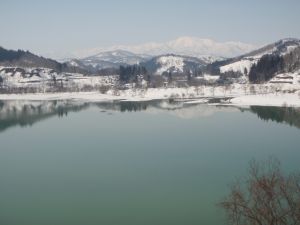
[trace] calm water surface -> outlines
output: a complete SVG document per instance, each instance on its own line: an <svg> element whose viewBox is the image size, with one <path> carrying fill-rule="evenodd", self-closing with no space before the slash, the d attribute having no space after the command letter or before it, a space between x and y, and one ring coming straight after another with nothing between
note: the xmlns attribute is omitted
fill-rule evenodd
<svg viewBox="0 0 300 225"><path fill-rule="evenodd" d="M229 184L246 173L248 162L252 159L265 159L273 155L281 160L284 171L300 170L300 109L262 107L240 108L202 105L186 105L182 103L170 102L130 103L101 103L93 104L74 102L10 102L1 101L0 106L0 225L51 225L55 224L70 225L154 225L191 225L202 224L221 225L226 223L223 213L216 205L229 192Z"/></svg>

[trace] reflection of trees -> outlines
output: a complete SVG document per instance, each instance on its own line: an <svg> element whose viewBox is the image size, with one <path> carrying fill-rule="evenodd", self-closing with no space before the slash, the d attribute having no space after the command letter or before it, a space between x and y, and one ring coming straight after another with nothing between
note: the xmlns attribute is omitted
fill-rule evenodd
<svg viewBox="0 0 300 225"><path fill-rule="evenodd" d="M20 126L22 127L26 126L30 126L39 121L47 119L56 115L60 117L68 115L68 112L76 112L85 109L90 105L88 103L76 104L75 105L69 102L50 101L36 102L28 102L23 104L19 102L7 101L0 101L0 132L5 130L10 127L16 126Z"/></svg>
<svg viewBox="0 0 300 225"><path fill-rule="evenodd" d="M126 111L130 112L143 111L147 109L148 104L145 102L120 102L120 111L122 112L126 112Z"/></svg>
<svg viewBox="0 0 300 225"><path fill-rule="evenodd" d="M151 107L159 108L160 107L159 104L163 101L159 100L153 100L151 101L136 101L132 102L128 101L115 101L111 102L95 103L94 104L102 110L109 110L123 112L135 112L144 111ZM168 100L167 102L172 102ZM169 103L172 104L174 103Z"/></svg>
<svg viewBox="0 0 300 225"><path fill-rule="evenodd" d="M294 126L300 128L300 109L298 108L284 107L269 107L255 106L251 106L251 111L257 114L260 119L264 120L269 121L269 120L278 122L279 123L286 123L292 126Z"/></svg>
<svg viewBox="0 0 300 225"><path fill-rule="evenodd" d="M98 107L101 111L130 112L136 112L150 110L148 111L158 110L158 112L166 111L175 112L175 115L182 117L182 113L189 115L190 111L194 115L212 111L213 113L217 108L219 112L226 110L220 106L215 106L216 108L212 106L202 105L199 112L198 103L194 104L184 104L180 101L168 100L157 100L141 102L117 101L90 103L77 102L70 100L65 101L57 100L52 101L0 101L0 132L12 126L27 126L56 115L60 117L67 116L69 112L77 112L92 106ZM254 113L257 114L260 119L275 121L281 123L287 123L293 126L300 128L300 109L283 107L269 107L253 106L249 109Z"/></svg>

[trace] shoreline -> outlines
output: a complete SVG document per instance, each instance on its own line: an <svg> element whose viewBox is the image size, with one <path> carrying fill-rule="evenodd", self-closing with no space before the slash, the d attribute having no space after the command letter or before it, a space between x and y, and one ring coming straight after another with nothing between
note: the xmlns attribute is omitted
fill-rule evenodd
<svg viewBox="0 0 300 225"><path fill-rule="evenodd" d="M160 89L148 91L142 95L139 93L133 93L131 89L123 92L118 95L113 95L112 93L102 94L99 92L74 92L52 93L12 94L0 94L0 100L31 101L39 101L68 100L92 102L119 101L145 101L158 100L173 99L182 101L188 104L198 104L196 103L211 104L207 101L210 99L227 99L226 101L219 103L213 103L217 105L224 105L247 106L253 105L258 106L275 106L300 107L300 97L298 93L277 93L244 95L242 94L220 95L201 95L196 96L187 94L183 95L183 91L187 93L187 89L174 88L176 89L168 89L162 90ZM174 95L175 92L178 95Z"/></svg>

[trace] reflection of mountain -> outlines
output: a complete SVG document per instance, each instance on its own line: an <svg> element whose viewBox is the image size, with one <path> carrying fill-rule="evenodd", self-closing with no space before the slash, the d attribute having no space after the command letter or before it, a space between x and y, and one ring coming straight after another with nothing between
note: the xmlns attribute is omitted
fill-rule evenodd
<svg viewBox="0 0 300 225"><path fill-rule="evenodd" d="M155 100L146 102L136 102L122 101L93 103L87 103L69 100L67 101L0 101L0 133L8 128L16 126L30 126L39 121L52 117L56 115L60 117L68 114L68 112L76 112L87 109L92 106L98 108L103 112L135 112L142 111L154 115L163 113L183 119L188 119L206 117L219 112L238 112L239 108L231 106L220 106L204 104L188 104L181 101L163 100L159 101ZM300 129L300 108L269 107L253 106L248 110L251 112L257 114L260 119L274 121L281 123L287 123Z"/></svg>
<svg viewBox="0 0 300 225"><path fill-rule="evenodd" d="M300 128L300 108L280 107L269 107L251 106L250 108L251 112L256 113L260 119L264 120L269 121L269 120L278 122L279 123L285 123L295 127Z"/></svg>

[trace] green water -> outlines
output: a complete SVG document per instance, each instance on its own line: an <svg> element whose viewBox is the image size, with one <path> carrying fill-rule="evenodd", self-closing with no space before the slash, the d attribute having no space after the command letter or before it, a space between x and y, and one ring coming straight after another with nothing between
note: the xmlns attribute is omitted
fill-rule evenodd
<svg viewBox="0 0 300 225"><path fill-rule="evenodd" d="M186 106L179 103L117 103L79 104L65 103L60 106L58 102L40 103L1 102L0 107L0 224L7 225L97 225L183 225L210 224L214 225L227 224L223 212L215 205L229 192L229 184L246 172L248 163L252 158L265 159L271 156L277 157L286 171L300 170L300 150L299 109L256 107L248 109L199 105Z"/></svg>

